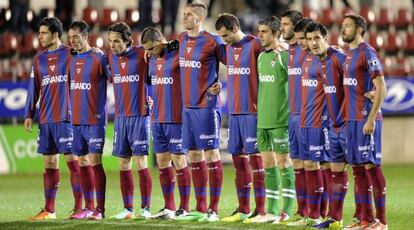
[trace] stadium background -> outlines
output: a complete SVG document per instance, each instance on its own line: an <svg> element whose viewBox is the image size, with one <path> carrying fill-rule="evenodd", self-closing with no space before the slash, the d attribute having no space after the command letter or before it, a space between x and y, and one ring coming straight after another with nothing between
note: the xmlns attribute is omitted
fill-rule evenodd
<svg viewBox="0 0 414 230"><path fill-rule="evenodd" d="M42 157L36 153L37 141L37 132L25 133L22 123L27 90L27 81L31 68L32 57L41 49L37 37L37 24L42 17L55 15L62 20L66 29L72 20L83 19L93 26L89 43L104 50L108 49L106 27L117 20L126 21L134 30L133 36L135 44L139 44L140 31L148 25L154 25L161 28L163 23L168 38L176 38L181 29L181 13L187 0L65 0L0 0L0 229L53 228L84 228L93 229L110 228L117 229L144 228L229 229L244 229L253 227L240 224L195 224L155 221L132 221L120 223L106 220L98 223L84 222L73 222L62 220L72 207L70 187L64 161L61 160L62 177L57 199L58 221L35 223L22 220L38 211L43 201L41 174L43 170ZM205 28L210 31L214 31L214 24L217 13L230 12L235 14L240 18L243 31L255 33L256 24L263 15L279 15L287 8L301 10L305 15L319 20L330 28L329 39L331 44L342 45L339 32L341 16L351 10L364 16L370 25L366 38L379 52L385 69L388 92L383 108L385 116L383 130L383 153L384 171L387 178L388 196L388 215L392 229L414 229L414 225L411 220L414 215L414 199L411 198L414 185L410 177L414 172L414 155L412 149L414 130L414 19L413 1L408 0L395 1L379 0L349 0L350 9L340 0L333 0L331 5L328 0L227 0L223 1L205 0L210 4L211 16L206 19ZM117 158L111 156L112 144L112 122L109 122L104 155L104 165L107 171L108 180L107 189L107 215L109 216L122 208L120 199ZM223 192L220 204L221 216L231 215L237 201L233 184L234 172L229 164L225 169ZM223 107L223 123L221 133L221 150L224 161L230 163L231 158L226 153L226 113L225 66L220 66L220 78L224 86L220 96ZM153 212L162 207L161 190L159 185L157 171L153 168ZM345 222L349 222L354 209L352 194L347 194L344 213ZM113 112L114 100L112 90L109 88L108 109ZM255 228L268 229L270 225L255 225ZM171 14L177 15L174 29ZM65 33L62 40L67 43L67 34ZM140 202L136 188L136 203ZM353 191L352 182L348 191ZM174 3L178 5L176 14ZM195 204L192 197L191 208ZM165 2L172 5L163 6Z"/></svg>

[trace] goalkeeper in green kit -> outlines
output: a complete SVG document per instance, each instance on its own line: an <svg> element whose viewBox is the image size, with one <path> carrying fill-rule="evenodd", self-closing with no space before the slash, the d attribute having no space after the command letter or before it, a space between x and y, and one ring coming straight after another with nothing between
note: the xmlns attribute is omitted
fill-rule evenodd
<svg viewBox="0 0 414 230"><path fill-rule="evenodd" d="M259 151L261 152L266 175L265 180L267 203L267 214L253 218L251 222L261 223L270 222L277 224L287 221L292 215L292 208L295 201L294 172L289 154L288 127L289 110L288 109L288 76L287 67L288 55L285 48L278 42L280 34L280 22L275 16L265 18L259 22L259 38L265 51L260 54L258 58L259 89L258 96L258 127L257 134ZM279 210L279 197L283 198L283 205Z"/></svg>

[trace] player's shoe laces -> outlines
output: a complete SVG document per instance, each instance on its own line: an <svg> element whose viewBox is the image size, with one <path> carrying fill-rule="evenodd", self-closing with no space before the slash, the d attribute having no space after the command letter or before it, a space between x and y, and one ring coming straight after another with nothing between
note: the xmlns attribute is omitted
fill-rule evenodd
<svg viewBox="0 0 414 230"><path fill-rule="evenodd" d="M370 224L370 223L364 220L361 221L356 218L353 218L353 219L352 223L344 228L344 230L358 230L363 229L369 226Z"/></svg>
<svg viewBox="0 0 414 230"><path fill-rule="evenodd" d="M88 219L91 220L100 220L105 218L104 214L105 213L100 210L96 209L93 213Z"/></svg>
<svg viewBox="0 0 414 230"><path fill-rule="evenodd" d="M313 228L320 229L342 229L343 227L343 223L341 219L341 221L337 221L331 218L328 218L328 219L319 224L313 226Z"/></svg>
<svg viewBox="0 0 414 230"><path fill-rule="evenodd" d="M151 216L152 219L174 219L175 215L175 211L165 208L162 209L157 213Z"/></svg>
<svg viewBox="0 0 414 230"><path fill-rule="evenodd" d="M41 220L56 219L56 213L52 213L45 210L46 209L41 209L41 211L37 214L36 215L29 218L29 220Z"/></svg>
<svg viewBox="0 0 414 230"><path fill-rule="evenodd" d="M77 219L77 220L90 218L93 214L93 211L85 208L86 209L84 209L76 214L72 215L72 218L70 219Z"/></svg>
<svg viewBox="0 0 414 230"><path fill-rule="evenodd" d="M198 221L200 219L207 217L207 213L204 213L196 211L192 211L186 215L178 216L177 215L175 219L177 220L194 221Z"/></svg>
<svg viewBox="0 0 414 230"><path fill-rule="evenodd" d="M69 212L69 216L68 219L74 219L73 216L76 215L82 211L83 210L74 209Z"/></svg>
<svg viewBox="0 0 414 230"><path fill-rule="evenodd" d="M281 212L279 218L273 222L271 223L276 224L283 224L287 222L290 218L290 217L287 213L283 212Z"/></svg>
<svg viewBox="0 0 414 230"><path fill-rule="evenodd" d="M134 219L135 217L134 212L132 211L127 210L129 209L124 209L123 211L117 214L110 217L110 219L116 219L120 220L127 219Z"/></svg>
<svg viewBox="0 0 414 230"><path fill-rule="evenodd" d="M206 217L199 219L198 222L215 222L220 220L219 217L219 215L215 212L213 210L209 209L207 213Z"/></svg>
<svg viewBox="0 0 414 230"><path fill-rule="evenodd" d="M242 222L245 223L267 223L272 222L279 221L279 216L274 215L269 213L267 213L263 215L260 214L252 218L249 218Z"/></svg>
<svg viewBox="0 0 414 230"><path fill-rule="evenodd" d="M152 214L151 216L150 208L148 207L143 207L145 208L141 208L140 211L139 216L142 218L147 219L151 218Z"/></svg>
<svg viewBox="0 0 414 230"><path fill-rule="evenodd" d="M230 216L222 218L221 221L226 222L230 222L243 221L247 219L250 215L250 212L249 214L245 214L241 212L240 211L238 207Z"/></svg>
<svg viewBox="0 0 414 230"><path fill-rule="evenodd" d="M386 224L382 224L377 218L375 221L370 224L370 225L363 229L366 230L388 230L388 226Z"/></svg>

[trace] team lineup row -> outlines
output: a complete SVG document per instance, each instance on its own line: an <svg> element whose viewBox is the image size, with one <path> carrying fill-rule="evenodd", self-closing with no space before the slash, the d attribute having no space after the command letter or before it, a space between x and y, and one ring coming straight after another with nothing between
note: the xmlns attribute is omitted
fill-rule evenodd
<svg viewBox="0 0 414 230"><path fill-rule="evenodd" d="M45 207L32 220L55 219L55 197L59 182L58 153L64 153L69 168L75 203L71 219L104 219L106 177L102 162L106 118L105 107L107 82L114 84L115 110L113 155L119 158L121 192L125 210L111 218L120 219L134 218L137 213L144 218L161 218L200 221L242 221L246 223L271 223L292 226L312 226L318 228L343 228L342 215L343 205L348 183L346 163L352 166L355 183L355 220L344 229L387 229L385 210L385 179L381 167L381 134L382 118L379 109L386 93L382 67L376 51L362 39L366 29L365 18L351 14L344 17L341 30L343 40L350 47L345 51L327 44L327 31L324 26L293 10L286 11L280 18L266 17L258 23L258 38L242 33L237 17L230 14L219 14L215 25L218 36L201 28L206 15L206 7L194 1L185 7L183 15L183 26L186 31L181 33L178 40L167 41L157 29L148 26L141 35L142 46L132 46L131 30L124 22L116 23L109 27L108 37L111 50L106 55L88 45L88 25L82 21L73 22L68 32L70 47L63 46L60 40L63 31L62 26L57 18L44 18L39 25L39 42L47 49L34 57L25 114L25 129L31 132L36 103L40 100L38 152L43 154L45 171L44 175ZM223 171L219 151L220 114L217 110L217 97L221 89L218 79L219 61L227 66L229 129L228 152L232 154L238 202L237 210L229 217L219 218L218 207L223 178ZM165 207L153 216L150 212L152 182L147 163L149 128L151 128ZM138 170L141 199L141 208L136 214L133 208L134 186L132 170L132 158ZM194 187L196 202L195 211L189 211L191 180ZM174 169L180 196L180 203L177 210L174 199ZM250 192L252 186L256 206L252 213L250 206ZM210 202L207 206L207 182L209 186ZM295 213L292 209L296 198L298 209ZM186 154L192 164L187 167ZM372 204L373 198L375 202L375 218ZM146 90L151 86L151 96Z"/></svg>

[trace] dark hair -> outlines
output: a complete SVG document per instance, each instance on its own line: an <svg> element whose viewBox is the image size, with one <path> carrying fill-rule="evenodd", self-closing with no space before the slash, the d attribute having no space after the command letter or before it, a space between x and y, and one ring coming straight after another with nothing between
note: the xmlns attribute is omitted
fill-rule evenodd
<svg viewBox="0 0 414 230"><path fill-rule="evenodd" d="M289 10L287 11L286 11L281 15L281 19L283 17L288 17L293 24L294 25L296 25L298 21L302 19L303 18L303 14L300 12L296 10Z"/></svg>
<svg viewBox="0 0 414 230"><path fill-rule="evenodd" d="M79 21L76 21L72 22L69 28L72 29L78 29L81 34L84 35L88 35L89 33L89 29L90 29L88 24L84 21L83 20Z"/></svg>
<svg viewBox="0 0 414 230"><path fill-rule="evenodd" d="M42 19L39 24L39 28L41 26L47 26L49 31L53 34L57 32L58 34L58 36L60 39L63 33L63 27L61 22L58 18L54 17L46 17Z"/></svg>
<svg viewBox="0 0 414 230"><path fill-rule="evenodd" d="M240 24L238 19L235 15L227 13L222 13L224 14L220 14L216 21L215 26L215 28L217 31L224 27L228 30L233 30L234 26L237 26L240 30Z"/></svg>
<svg viewBox="0 0 414 230"><path fill-rule="evenodd" d="M198 9L199 12L197 13L201 14L199 16L207 17L206 16L207 10L207 6L206 8L205 4L198 2L194 1L192 2L187 4L187 7L195 8Z"/></svg>
<svg viewBox="0 0 414 230"><path fill-rule="evenodd" d="M321 24L317 22L313 22L308 23L305 28L305 37L306 35L306 34L311 32L318 31L319 31L322 36L322 37L326 37L327 33L327 31L326 27Z"/></svg>
<svg viewBox="0 0 414 230"><path fill-rule="evenodd" d="M141 36L141 43L144 44L150 41L152 42L156 41L160 41L164 40L164 38L160 31L157 29L153 27L148 27L144 29Z"/></svg>
<svg viewBox="0 0 414 230"><path fill-rule="evenodd" d="M306 25L313 21L311 18L304 17L306 18L303 18L296 23L294 27L294 32L304 32L305 30Z"/></svg>
<svg viewBox="0 0 414 230"><path fill-rule="evenodd" d="M131 28L124 22L118 22L113 24L108 28L109 32L115 32L120 34L123 40L123 41L127 43L127 46L131 46L132 42L131 35L132 35Z"/></svg>
<svg viewBox="0 0 414 230"><path fill-rule="evenodd" d="M348 18L354 21L355 25L362 28L363 30L361 34L361 36L363 36L367 30L367 24L365 18L359 15L353 14L346 14L344 17L344 19Z"/></svg>
<svg viewBox="0 0 414 230"><path fill-rule="evenodd" d="M273 33L280 31L280 23L279 19L275 16L268 16L263 19L260 20L258 24L267 26L271 29Z"/></svg>

